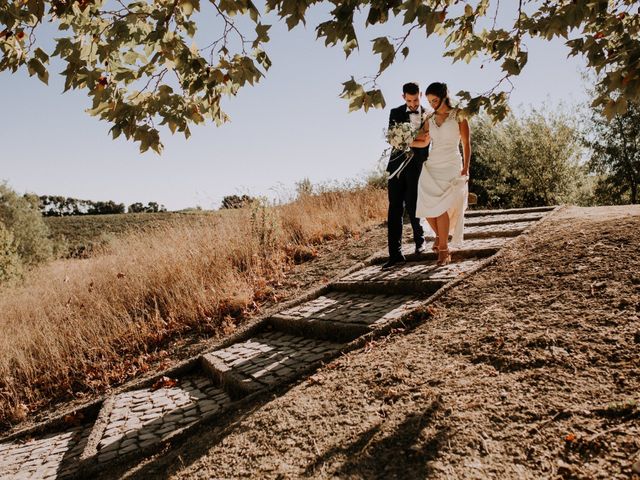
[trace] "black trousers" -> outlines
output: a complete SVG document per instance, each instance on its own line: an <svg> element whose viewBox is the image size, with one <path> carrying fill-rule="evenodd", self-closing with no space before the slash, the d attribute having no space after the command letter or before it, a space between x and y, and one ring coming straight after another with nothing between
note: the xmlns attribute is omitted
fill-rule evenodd
<svg viewBox="0 0 640 480"><path fill-rule="evenodd" d="M390 258L398 257L402 255L401 248L402 243L403 221L404 212L407 212L410 219L413 231L413 235L416 246L421 246L424 242L424 232L419 220L415 217L419 176L422 168L422 162L414 157L403 171L388 181L388 197L389 201L388 218L388 245Z"/></svg>

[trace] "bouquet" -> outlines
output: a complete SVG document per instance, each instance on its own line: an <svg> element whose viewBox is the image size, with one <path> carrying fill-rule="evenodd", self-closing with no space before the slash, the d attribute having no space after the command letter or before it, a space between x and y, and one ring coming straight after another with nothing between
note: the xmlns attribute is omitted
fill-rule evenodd
<svg viewBox="0 0 640 480"><path fill-rule="evenodd" d="M404 152L411 152L410 145L416 137L418 133L418 129L415 129L411 123L396 123L386 131L387 142L395 149Z"/></svg>
<svg viewBox="0 0 640 480"><path fill-rule="evenodd" d="M394 150L404 153L404 159L400 166L395 171L390 174L389 178L399 175L410 161L414 155L410 146L418 135L422 124L418 128L410 122L402 122L393 125L385 131L386 140L393 149L386 149L383 154L383 158Z"/></svg>

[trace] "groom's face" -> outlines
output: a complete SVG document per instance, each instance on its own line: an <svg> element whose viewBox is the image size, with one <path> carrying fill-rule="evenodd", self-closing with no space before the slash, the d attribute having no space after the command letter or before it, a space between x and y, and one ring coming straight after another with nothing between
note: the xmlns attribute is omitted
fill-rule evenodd
<svg viewBox="0 0 640 480"><path fill-rule="evenodd" d="M414 94L414 95L406 93L403 96L407 106L410 110L414 110L414 111L418 109L420 104L420 93Z"/></svg>

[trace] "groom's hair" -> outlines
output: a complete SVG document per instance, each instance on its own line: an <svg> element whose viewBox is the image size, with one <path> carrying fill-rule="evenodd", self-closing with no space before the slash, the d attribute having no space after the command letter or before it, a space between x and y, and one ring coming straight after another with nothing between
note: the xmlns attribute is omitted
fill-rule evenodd
<svg viewBox="0 0 640 480"><path fill-rule="evenodd" d="M410 82L403 85L403 94L415 95L419 93L419 85L414 82Z"/></svg>

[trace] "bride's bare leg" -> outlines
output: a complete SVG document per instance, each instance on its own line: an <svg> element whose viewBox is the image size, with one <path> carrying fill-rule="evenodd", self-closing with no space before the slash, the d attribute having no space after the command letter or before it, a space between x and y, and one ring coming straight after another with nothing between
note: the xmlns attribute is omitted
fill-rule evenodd
<svg viewBox="0 0 640 480"><path fill-rule="evenodd" d="M437 228L436 230L439 241L438 246L440 250L444 250L448 248L448 240L450 223L448 213L445 212L436 219L437 224Z"/></svg>
<svg viewBox="0 0 640 480"><path fill-rule="evenodd" d="M451 262L451 257L450 253L448 249L448 240L450 220L447 212L446 212L437 218L439 245L437 264L438 266L442 266L446 265Z"/></svg>
<svg viewBox="0 0 640 480"><path fill-rule="evenodd" d="M428 218L426 219L429 224L435 235L435 240L431 250L433 250L437 252L437 250L439 246L439 239L438 230L437 219L435 218Z"/></svg>

